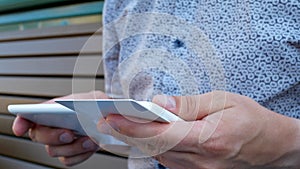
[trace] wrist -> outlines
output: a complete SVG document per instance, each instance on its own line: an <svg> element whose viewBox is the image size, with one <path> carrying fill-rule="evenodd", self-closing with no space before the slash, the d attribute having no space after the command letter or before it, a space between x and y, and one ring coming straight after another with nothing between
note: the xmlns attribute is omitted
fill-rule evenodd
<svg viewBox="0 0 300 169"><path fill-rule="evenodd" d="M259 139L262 144L256 148L258 149L257 158L261 160L260 163L255 162L257 166L262 166L265 168L284 168L299 169L300 163L299 156L300 158L300 120L299 120L282 115L269 110L268 110L263 113L262 119L264 123L262 133L261 131ZM262 157L258 157L260 153Z"/></svg>
<svg viewBox="0 0 300 169"><path fill-rule="evenodd" d="M299 161L300 153L300 121L299 119L289 118L291 120L291 124L292 128L291 129L293 132L291 138L292 141L291 142L290 158L289 160L291 164L294 168L300 168L300 159Z"/></svg>
<svg viewBox="0 0 300 169"><path fill-rule="evenodd" d="M300 153L300 120L288 117L283 116L279 115L281 116L280 121L283 123L279 123L277 124L282 124L277 127L282 129L279 129L282 134L280 134L280 138L277 138L282 140L282 144L284 149L282 149L282 155L280 159L276 161L277 165L276 166L286 167L290 168L295 169L300 167L300 159L299 161Z"/></svg>

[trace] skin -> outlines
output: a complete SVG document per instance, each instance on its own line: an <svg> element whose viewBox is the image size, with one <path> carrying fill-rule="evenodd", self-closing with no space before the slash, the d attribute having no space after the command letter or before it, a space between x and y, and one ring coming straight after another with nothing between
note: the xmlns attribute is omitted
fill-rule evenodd
<svg viewBox="0 0 300 169"><path fill-rule="evenodd" d="M21 136L28 132L29 132L29 136L33 141L41 143L45 145L46 150L51 157L57 157L63 164L67 166L71 166L75 165L84 161L94 154L100 148L88 137L80 137L75 135L72 131L65 129L57 128L53 128L32 123L20 117L16 117L13 124L13 131L16 136ZM96 98L101 99L107 99L108 97L103 92L97 91L93 91L93 92L70 95L63 97L57 99L92 99ZM53 103L54 99L45 103Z"/></svg>
<svg viewBox="0 0 300 169"><path fill-rule="evenodd" d="M119 115L111 115L106 118L99 121L98 128L100 132L112 135L129 144L137 147L146 154L153 156L163 165L172 169L183 169L187 167L191 169L224 169L235 168L239 169L262 168L288 168L295 169L300 167L300 121L292 118L286 117L266 109L250 98L236 94L219 91L215 91L207 94L192 96L175 97L167 96L156 96L152 101L183 118L186 121L168 123L150 122L139 122L138 119L132 120Z"/></svg>
<svg viewBox="0 0 300 169"><path fill-rule="evenodd" d="M170 168L174 168L178 169L187 167L192 168L207 168L211 169L226 168L299 168L300 144L300 127L299 120L286 117L266 109L251 99L240 95L218 91L196 96L176 97L156 96L152 101L176 114L185 120L181 122L167 123L148 122L138 119L130 119L117 115L111 115L106 118L99 121L98 130L104 133L110 134L132 145L136 146L144 152L154 157L164 165ZM17 117L14 122L13 129L14 133L19 137L29 131L30 138L34 141L44 144L49 155L53 157L58 157L63 164L70 166L83 162L100 148L87 137L76 137L72 131L64 129L51 128L38 125ZM109 98L103 93L98 91L96 92L85 93L61 97L67 99L82 98ZM52 100L47 103L52 103Z"/></svg>

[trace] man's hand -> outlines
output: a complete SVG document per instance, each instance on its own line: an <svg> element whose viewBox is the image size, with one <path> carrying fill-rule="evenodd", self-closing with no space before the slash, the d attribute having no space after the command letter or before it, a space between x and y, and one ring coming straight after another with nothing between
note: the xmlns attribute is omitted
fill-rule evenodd
<svg viewBox="0 0 300 169"><path fill-rule="evenodd" d="M173 97L159 96L155 97L153 101L172 112L178 115L187 121L182 122L164 123L153 122L147 123L139 123L135 120L131 121L119 115L111 115L106 118L99 121L98 128L100 132L110 134L123 141L138 148L145 153L156 158L160 162L167 167L176 169L185 168L195 169L202 168L219 169L240 168L244 169L253 168L300 168L300 124L299 120L286 117L271 111L263 107L248 97L220 91L216 91L210 93L194 96Z"/></svg>
<svg viewBox="0 0 300 169"><path fill-rule="evenodd" d="M75 135L72 131L65 129L48 127L35 124L24 119L18 116L14 119L13 130L15 135L19 136L23 135L29 131L29 136L33 141L41 143L46 145L46 149L48 153L51 157L58 157L61 162L66 165L71 166L83 162L96 152L100 148L88 137L79 137ZM70 95L55 99L106 99L109 98L102 92L98 91L93 91L93 92ZM44 103L54 103L54 99L46 102Z"/></svg>

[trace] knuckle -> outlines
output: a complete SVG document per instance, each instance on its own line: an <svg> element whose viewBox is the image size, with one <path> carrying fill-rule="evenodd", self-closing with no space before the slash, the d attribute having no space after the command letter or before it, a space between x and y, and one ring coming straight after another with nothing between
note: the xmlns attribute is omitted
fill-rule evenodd
<svg viewBox="0 0 300 169"><path fill-rule="evenodd" d="M32 141L37 142L36 135L36 131L34 129L30 128L28 132L29 137Z"/></svg>
<svg viewBox="0 0 300 169"><path fill-rule="evenodd" d="M229 154L231 151L231 150L230 146L223 141L211 140L211 139L206 142L202 144L202 147L205 151L214 155L221 156Z"/></svg>
<svg viewBox="0 0 300 169"><path fill-rule="evenodd" d="M213 101L219 102L223 102L222 103L226 101L227 99L227 97L231 97L231 93L224 91L213 91L211 94L211 95L213 99Z"/></svg>
<svg viewBox="0 0 300 169"><path fill-rule="evenodd" d="M200 108L198 103L199 97L200 96L192 96L187 98L189 99L187 100L189 104L188 106L189 110L186 112L184 113L187 113L190 118L196 119Z"/></svg>
<svg viewBox="0 0 300 169"><path fill-rule="evenodd" d="M59 157L59 161L63 164L68 167L70 167L74 165L71 160L68 159L70 158L63 157Z"/></svg>
<svg viewBox="0 0 300 169"><path fill-rule="evenodd" d="M159 137L159 139L157 139L157 144L155 144L159 146L159 148L157 152L158 154L159 152L159 154L167 151L171 149L172 147L171 148L169 143L171 143L163 137Z"/></svg>
<svg viewBox="0 0 300 169"><path fill-rule="evenodd" d="M179 112L179 116L183 116L181 117L191 120L193 119L194 121L197 117L198 113L200 109L198 102L199 100L199 96L195 95L197 96L190 96L182 97L180 103L179 108L180 106Z"/></svg>
<svg viewBox="0 0 300 169"><path fill-rule="evenodd" d="M54 150L53 151L53 147L52 149L49 145L45 145L46 152L47 152L50 157L56 157L56 154Z"/></svg>
<svg viewBox="0 0 300 169"><path fill-rule="evenodd" d="M145 152L148 155L154 156L163 154L167 152L173 148L177 142L177 141L170 140L168 139L164 136L156 136L154 137L144 138L143 141L137 140L135 143L135 145Z"/></svg>
<svg viewBox="0 0 300 169"><path fill-rule="evenodd" d="M226 100L225 100L227 105L235 106L240 105L245 105L245 103L249 103L247 102L252 101L252 99L246 96L238 94L232 93L227 92L226 95Z"/></svg>
<svg viewBox="0 0 300 169"><path fill-rule="evenodd" d="M195 168L208 169L225 169L232 168L227 166L221 165L218 163L204 163L201 161L197 161L196 164Z"/></svg>
<svg viewBox="0 0 300 169"><path fill-rule="evenodd" d="M229 95L229 97L228 102L229 100L231 104L234 105L240 105L245 101L243 100L248 98L245 96L234 94L233 94Z"/></svg>
<svg viewBox="0 0 300 169"><path fill-rule="evenodd" d="M160 163L164 165L166 162L165 158L164 158L163 154L159 155L154 156L154 160L155 159L160 162Z"/></svg>

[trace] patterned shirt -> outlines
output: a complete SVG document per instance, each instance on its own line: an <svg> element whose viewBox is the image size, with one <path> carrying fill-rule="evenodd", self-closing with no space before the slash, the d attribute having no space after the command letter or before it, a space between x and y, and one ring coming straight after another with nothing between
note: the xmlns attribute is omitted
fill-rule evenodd
<svg viewBox="0 0 300 169"><path fill-rule="evenodd" d="M104 12L104 58L106 85L106 92L114 98L132 98L138 100L150 100L155 94L178 95L192 95L205 93L214 90L224 90L250 97L265 107L278 113L291 117L300 118L300 0L233 0L225 1L211 0L207 1L201 0L106 0Z"/></svg>

